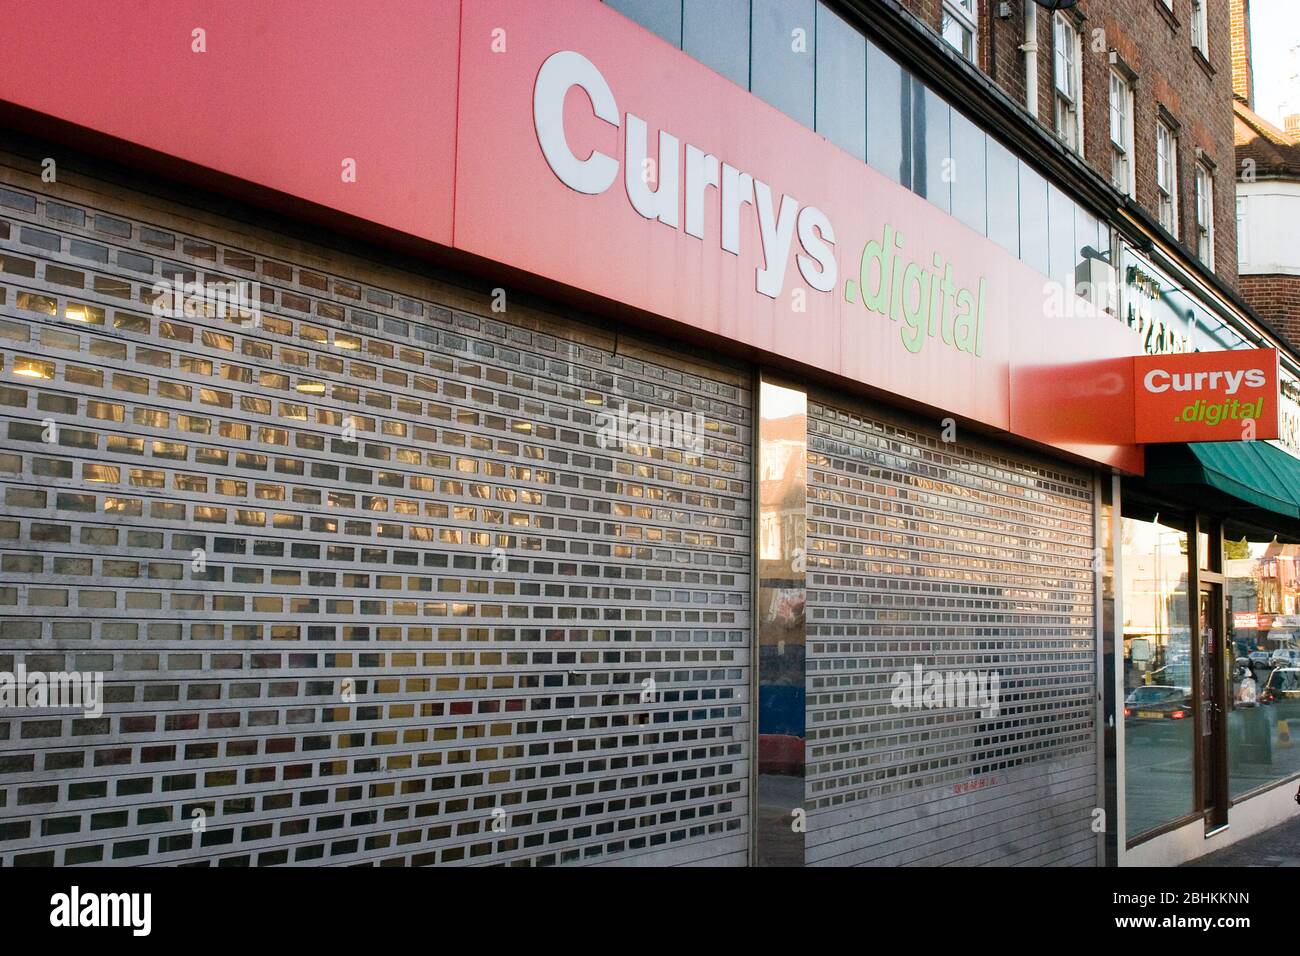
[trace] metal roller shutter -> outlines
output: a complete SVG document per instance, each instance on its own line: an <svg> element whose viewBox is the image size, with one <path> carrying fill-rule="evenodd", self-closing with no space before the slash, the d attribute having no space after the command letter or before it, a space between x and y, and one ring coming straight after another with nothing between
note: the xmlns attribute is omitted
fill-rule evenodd
<svg viewBox="0 0 1300 956"><path fill-rule="evenodd" d="M808 417L808 862L822 865L1095 864L1097 848L1091 825L1096 796L1093 482L1087 474L1016 451L975 443L949 443L899 416L861 413L810 401ZM919 664L923 672L999 673L1001 706L995 717L974 708L896 706L892 696Z"/></svg>
<svg viewBox="0 0 1300 956"><path fill-rule="evenodd" d="M42 187L29 159L0 157L0 670L105 672L107 705L101 718L57 709L0 713L0 863L420 864L451 863L745 862L748 850L750 563L750 400L748 375L514 305L495 316L485 296L72 175ZM152 284L178 277L188 281L257 280L263 317L151 314ZM625 404L631 413L702 413L709 425L701 453L636 443L601 448L597 415Z"/></svg>

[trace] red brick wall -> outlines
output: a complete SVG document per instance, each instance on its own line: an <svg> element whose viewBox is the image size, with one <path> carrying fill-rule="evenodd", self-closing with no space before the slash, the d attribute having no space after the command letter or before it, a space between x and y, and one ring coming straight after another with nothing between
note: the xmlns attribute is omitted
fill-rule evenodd
<svg viewBox="0 0 1300 956"><path fill-rule="evenodd" d="M1023 103L1025 97L1024 60L1019 45L1023 37L1023 18L1017 11L1011 18L1003 20L994 16L993 9L997 3L982 3L980 7L979 27L981 40L979 45L981 69L993 79L1010 96L1018 103ZM991 35L992 43L987 41Z"/></svg>
<svg viewBox="0 0 1300 956"><path fill-rule="evenodd" d="M1190 249L1195 250L1194 189L1195 148L1199 147L1215 168L1215 271L1232 284L1237 282L1237 260L1234 177L1232 4L1226 0L1207 0L1209 63L1192 52L1190 33L1191 0L1174 0L1172 19L1162 14L1162 0L1080 0L1078 8L1083 17L1084 160L1109 181L1111 166L1108 109L1111 48L1136 72L1134 125L1137 202L1156 216L1155 125L1158 105L1162 105L1179 125L1179 239ZM1011 96L1023 104L1025 91L1022 43L1025 0L1010 0L1011 16L1004 20L993 15L999 0L980 0L980 66ZM1052 14L1040 8L1038 19L1039 122L1050 127L1053 121L1052 52ZM939 29L942 0L903 0L904 5L935 30Z"/></svg>
<svg viewBox="0 0 1300 956"><path fill-rule="evenodd" d="M1253 83L1249 26L1249 0L1231 0L1232 67L1234 95L1253 108Z"/></svg>
<svg viewBox="0 0 1300 956"><path fill-rule="evenodd" d="M1287 339L1293 348L1300 349L1300 276L1274 274L1270 275L1242 275L1239 280L1239 286L1243 296L1263 319Z"/></svg>

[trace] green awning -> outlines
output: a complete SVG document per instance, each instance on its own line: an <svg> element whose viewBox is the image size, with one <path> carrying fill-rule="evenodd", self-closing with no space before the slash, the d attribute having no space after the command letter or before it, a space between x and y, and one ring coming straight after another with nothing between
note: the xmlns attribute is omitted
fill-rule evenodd
<svg viewBox="0 0 1300 956"><path fill-rule="evenodd" d="M1147 447L1146 485L1153 489L1177 487L1193 501L1256 520L1266 519L1269 514L1300 521L1300 460L1265 441L1155 445Z"/></svg>

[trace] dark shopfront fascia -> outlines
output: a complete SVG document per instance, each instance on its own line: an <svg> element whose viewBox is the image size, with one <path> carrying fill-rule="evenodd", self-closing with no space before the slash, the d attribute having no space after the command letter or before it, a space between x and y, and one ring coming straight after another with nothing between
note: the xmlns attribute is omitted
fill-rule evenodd
<svg viewBox="0 0 1300 956"><path fill-rule="evenodd" d="M1115 608L1117 720L1123 720L1122 770L1117 781L1125 807L1124 842L1128 852L1180 831L1187 840L1202 830L1206 838L1225 833L1247 801L1286 799L1300 774L1300 740L1292 740L1292 725L1300 735L1300 653L1295 650L1300 623L1296 569L1300 566L1300 462L1272 444L1260 442L1224 445L1174 445L1149 448L1146 478L1118 478L1104 521L1114 530L1113 553L1118 571Z"/></svg>

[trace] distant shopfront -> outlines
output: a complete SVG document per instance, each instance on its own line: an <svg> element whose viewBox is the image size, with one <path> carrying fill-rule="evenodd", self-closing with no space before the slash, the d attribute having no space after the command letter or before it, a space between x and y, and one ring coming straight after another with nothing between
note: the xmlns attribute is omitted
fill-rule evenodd
<svg viewBox="0 0 1300 956"><path fill-rule="evenodd" d="M1146 477L1122 480L1122 515L1114 526L1119 571L1117 641L1122 637L1122 655L1117 654L1116 696L1124 719L1121 772L1126 825L1121 838L1137 860L1168 863L1194 856L1229 836L1234 820L1254 828L1285 816L1300 772L1292 741L1292 720L1300 732L1298 681L1296 556L1300 550L1300 453L1297 367L1293 355L1282 354L1279 383L1279 435L1276 441L1148 447ZM1123 319L1141 335L1146 352L1164 354L1249 349L1261 343L1264 334L1210 304L1215 298L1190 294L1188 281L1171 279L1170 267L1132 250L1124 250Z"/></svg>

